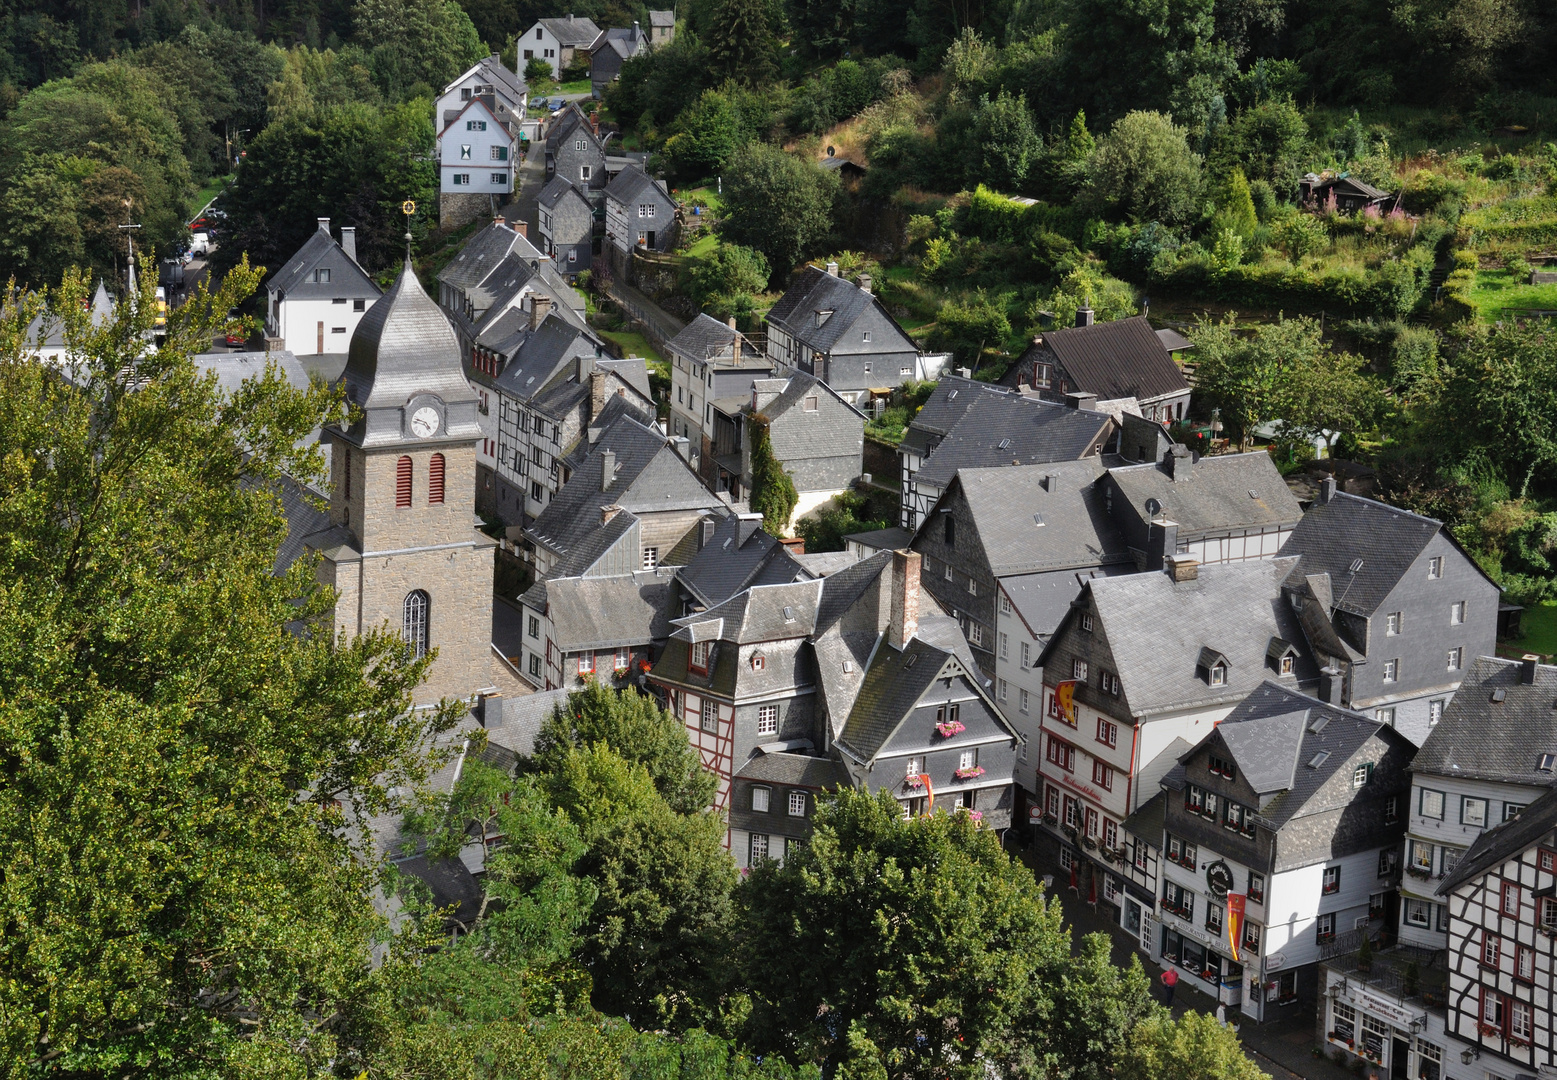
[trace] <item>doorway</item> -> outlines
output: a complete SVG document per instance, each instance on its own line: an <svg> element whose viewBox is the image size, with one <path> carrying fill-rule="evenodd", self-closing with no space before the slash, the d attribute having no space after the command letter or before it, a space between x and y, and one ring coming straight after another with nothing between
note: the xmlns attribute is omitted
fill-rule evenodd
<svg viewBox="0 0 1557 1080"><path fill-rule="evenodd" d="M656 231L648 231L646 236L647 246L651 249L655 249L656 237Z"/></svg>
<svg viewBox="0 0 1557 1080"><path fill-rule="evenodd" d="M1398 1036L1392 1039L1389 1073L1391 1080L1408 1080L1408 1069L1409 1043Z"/></svg>

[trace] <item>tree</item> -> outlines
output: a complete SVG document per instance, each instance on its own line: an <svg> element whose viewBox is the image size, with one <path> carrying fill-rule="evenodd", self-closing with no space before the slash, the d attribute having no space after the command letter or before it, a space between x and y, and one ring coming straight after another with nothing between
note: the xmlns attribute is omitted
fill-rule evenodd
<svg viewBox="0 0 1557 1080"><path fill-rule="evenodd" d="M1513 491L1524 498L1533 482L1546 493L1557 489L1557 431L1550 418L1557 415L1557 341L1536 322L1525 325L1513 324L1477 333L1454 355L1443 399L1440 425L1443 431L1455 434L1461 445L1484 456Z"/></svg>
<svg viewBox="0 0 1557 1080"><path fill-rule="evenodd" d="M1322 437L1332 452L1341 435L1368 431L1377 424L1384 406L1383 394L1374 378L1367 371L1366 361L1352 354L1333 350L1322 338L1317 320L1291 319L1296 332L1289 339L1295 347L1289 355L1280 397L1283 440L1296 435L1310 441Z"/></svg>
<svg viewBox="0 0 1557 1080"><path fill-rule="evenodd" d="M1048 1043L1051 1054L1071 1066L1063 1072L1070 1080L1113 1080L1112 1057L1137 1025L1161 1014L1161 1009L1150 999L1151 983L1134 953L1125 968L1112 961L1110 939L1100 934L1088 935L1055 988L1053 1009L1048 1026Z"/></svg>
<svg viewBox="0 0 1557 1080"><path fill-rule="evenodd" d="M1238 71L1229 46L1215 39L1215 0L1065 0L1060 83L1091 116L1114 120L1135 109L1170 107L1175 118L1197 128L1206 119L1210 102L1223 83Z"/></svg>
<svg viewBox="0 0 1557 1080"><path fill-rule="evenodd" d="M759 293L766 289L770 276L770 269L767 261L760 252L735 244L721 244L708 255L696 261L690 270L690 294L699 305L706 307L718 297L731 297Z"/></svg>
<svg viewBox="0 0 1557 1080"><path fill-rule="evenodd" d="M1155 220L1169 225L1185 224L1197 214L1201 182L1200 158L1188 146L1186 129L1175 126L1166 114L1151 112L1132 112L1118 120L1100 141L1090 163L1088 182L1082 193L1083 200L1097 211L1139 222Z"/></svg>
<svg viewBox="0 0 1557 1080"><path fill-rule="evenodd" d="M953 350L960 362L976 367L980 366L985 348L992 346L1002 349L1012 334L1012 328L1005 310L981 290L972 297L962 300L948 300L938 311L932 337L935 347Z"/></svg>
<svg viewBox="0 0 1557 1080"><path fill-rule="evenodd" d="M1218 409L1229 433L1236 433L1243 447L1252 437L1254 428L1278 416L1282 354L1273 336L1267 339L1264 327L1248 336L1239 332L1234 313L1219 321L1212 321L1202 317L1189 335L1196 345L1197 366L1196 375L1197 395L1203 405Z"/></svg>
<svg viewBox="0 0 1557 1080"><path fill-rule="evenodd" d="M1276 241L1286 251L1294 266L1298 265L1310 256L1321 252L1329 245L1330 237L1323 221L1313 215L1305 213L1291 213L1275 227Z"/></svg>
<svg viewBox="0 0 1557 1080"><path fill-rule="evenodd" d="M1282 97L1262 101L1240 112L1231 125L1225 140L1225 156L1242 166L1247 175L1273 183L1282 195L1290 199L1296 197L1300 163L1308 144L1308 127L1300 111L1290 98Z"/></svg>
<svg viewBox="0 0 1557 1080"><path fill-rule="evenodd" d="M1227 174L1218 199L1218 209L1211 222L1211 228L1214 234L1230 228L1245 244L1251 242L1258 227L1258 220L1247 180L1241 168L1234 168Z"/></svg>
<svg viewBox="0 0 1557 1080"><path fill-rule="evenodd" d="M812 840L777 863L765 862L754 868L739 894L739 969L746 977L752 1006L746 1029L754 1049L820 1063L826 1073L845 1063L851 1075L909 1077L983 1078L989 1069L1004 1075L1032 1075L1047 1058L1047 1027L1053 1015L1048 990L1070 959L1058 905L1046 904L1030 871L1008 858L996 835L960 812L907 819L888 791L873 795L846 789L817 806Z"/></svg>
<svg viewBox="0 0 1557 1080"><path fill-rule="evenodd" d="M764 528L774 536L787 535L789 528L790 518L799 497L792 478L776 457L772 449L768 419L760 414L752 414L749 419L752 485L748 502L753 510L763 515Z"/></svg>
<svg viewBox="0 0 1557 1080"><path fill-rule="evenodd" d="M665 152L679 174L691 178L716 175L722 169L736 150L759 136L746 121L739 106L739 91L732 83L724 90L710 89L703 92L697 101L678 116L675 122L676 131L666 143Z"/></svg>
<svg viewBox="0 0 1557 1080"><path fill-rule="evenodd" d="M454 0L355 0L352 14L354 42L367 50L375 80L389 100L400 101L414 96L435 94L487 52L470 18Z"/></svg>
<svg viewBox="0 0 1557 1080"><path fill-rule="evenodd" d="M822 248L831 234L833 209L839 191L837 178L768 144L754 143L738 150L730 159L724 178L726 216L721 228L726 240L756 249L766 257L775 278L787 278L791 269L807 254Z"/></svg>
<svg viewBox="0 0 1557 1080"><path fill-rule="evenodd" d="M993 100L986 96L981 99L975 116L974 139L978 154L973 167L974 179L1009 190L1020 188L1042 147L1024 96L1014 97L1002 89Z"/></svg>
<svg viewBox="0 0 1557 1080"><path fill-rule="evenodd" d="M1113 1075L1120 1080L1162 1080L1169 1077L1195 1077L1199 1080L1271 1080L1245 1054L1235 1032L1206 1013L1188 1011L1176 1020L1162 1011L1145 1019L1129 1030L1119 1049Z"/></svg>
<svg viewBox="0 0 1557 1080"><path fill-rule="evenodd" d="M169 318L165 342L150 353L156 271L143 262L140 291L100 329L87 324L88 280L72 276L47 298L73 352L72 380L27 354L22 341L38 297L11 296L0 315L0 567L7 646L0 657L0 860L7 882L0 904L0 1037L8 1075L62 1067L76 1075L119 1074L134 1060L148 1071L289 1076L326 1068L367 987L373 939L388 930L371 899L381 861L361 821L397 809L401 790L426 778L428 740L455 722L456 710L411 711L411 693L432 658L412 662L399 636L381 632L337 642L328 593L307 557L276 574L276 551L289 530L280 495L286 476L318 481L324 463L310 431L345 418L343 401L321 385L293 391L275 366L228 395L191 363L255 285L257 274L241 263L214 293L200 290Z"/></svg>
<svg viewBox="0 0 1557 1080"><path fill-rule="evenodd" d="M755 85L765 82L774 72L774 40L769 18L770 4L765 0L714 0L705 32L709 62L716 78L733 80L744 85Z"/></svg>
<svg viewBox="0 0 1557 1080"><path fill-rule="evenodd" d="M533 57L526 62L523 74L525 81L533 83L550 81L556 73L553 65L547 61L538 57Z"/></svg>

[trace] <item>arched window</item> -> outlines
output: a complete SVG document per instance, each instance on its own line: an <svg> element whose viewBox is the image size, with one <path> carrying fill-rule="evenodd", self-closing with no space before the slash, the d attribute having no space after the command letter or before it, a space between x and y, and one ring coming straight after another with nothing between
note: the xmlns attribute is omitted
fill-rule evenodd
<svg viewBox="0 0 1557 1080"><path fill-rule="evenodd" d="M429 638L428 632L430 599L428 593L422 590L415 590L407 594L404 603L404 638L414 658L419 659L427 654Z"/></svg>
<svg viewBox="0 0 1557 1080"><path fill-rule="evenodd" d="M441 453L436 453L431 456L429 474L428 503L432 505L442 504L444 499L445 459Z"/></svg>
<svg viewBox="0 0 1557 1080"><path fill-rule="evenodd" d="M396 477L396 508L409 508L412 504L412 459L408 456L403 456L398 459Z"/></svg>

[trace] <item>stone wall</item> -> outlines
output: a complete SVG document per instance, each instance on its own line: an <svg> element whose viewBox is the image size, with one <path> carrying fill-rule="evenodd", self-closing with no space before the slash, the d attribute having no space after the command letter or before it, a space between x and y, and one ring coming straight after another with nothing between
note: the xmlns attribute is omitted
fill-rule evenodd
<svg viewBox="0 0 1557 1080"><path fill-rule="evenodd" d="M479 217L491 215L494 209L506 200L506 192L502 199L494 199L491 194L472 192L441 192L439 196L439 226L445 229L457 228Z"/></svg>

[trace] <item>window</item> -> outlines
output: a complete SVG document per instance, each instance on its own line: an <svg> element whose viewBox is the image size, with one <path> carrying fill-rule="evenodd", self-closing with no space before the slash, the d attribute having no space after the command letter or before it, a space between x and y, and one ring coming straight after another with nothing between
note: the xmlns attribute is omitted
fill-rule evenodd
<svg viewBox="0 0 1557 1080"><path fill-rule="evenodd" d="M463 144L460 148L460 154L459 156L461 160L470 160L472 155L472 146L468 144Z"/></svg>
<svg viewBox="0 0 1557 1080"><path fill-rule="evenodd" d="M1074 659L1072 677L1075 681L1084 682L1088 679L1088 665L1086 661L1079 659Z"/></svg>
<svg viewBox="0 0 1557 1080"><path fill-rule="evenodd" d="M577 673L581 676L593 673L595 669L594 655L591 653L583 653L578 655L577 662Z"/></svg>
<svg viewBox="0 0 1557 1080"><path fill-rule="evenodd" d="M1522 804L1505 803L1503 811L1503 821L1506 822L1515 818L1525 808Z"/></svg>
<svg viewBox="0 0 1557 1080"><path fill-rule="evenodd" d="M1329 895L1338 893L1340 889L1340 879L1341 869L1338 865L1324 868L1322 884L1322 895Z"/></svg>
<svg viewBox="0 0 1557 1080"><path fill-rule="evenodd" d="M590 165L582 165L580 168L580 180L587 181L591 179L592 169Z"/></svg>
<svg viewBox="0 0 1557 1080"><path fill-rule="evenodd" d="M1242 944L1243 949L1252 954L1258 954L1261 937L1261 928L1255 924L1245 922L1243 927Z"/></svg>
<svg viewBox="0 0 1557 1080"><path fill-rule="evenodd" d="M1442 820L1444 816L1444 793L1428 789L1420 789L1419 802L1419 812L1421 816L1438 820Z"/></svg>
<svg viewBox="0 0 1557 1080"><path fill-rule="evenodd" d="M613 659L613 670L617 672L621 672L626 670L630 663L630 650L624 647L616 649Z"/></svg>
<svg viewBox="0 0 1557 1080"><path fill-rule="evenodd" d="M484 120L468 120L466 126L466 131L483 131L487 130L487 122Z"/></svg>
<svg viewBox="0 0 1557 1080"><path fill-rule="evenodd" d="M1404 919L1410 925L1430 930L1430 923L1431 905L1425 901L1405 897L1404 908Z"/></svg>
<svg viewBox="0 0 1557 1080"><path fill-rule="evenodd" d="M750 835L750 848L749 865L755 866L769 858L769 838L767 834L754 834Z"/></svg>
<svg viewBox="0 0 1557 1080"><path fill-rule="evenodd" d="M1092 773L1093 782L1105 791L1111 791L1113 786L1113 770L1103 762L1094 761Z"/></svg>
<svg viewBox="0 0 1557 1080"><path fill-rule="evenodd" d="M711 642L704 641L692 643L690 654L689 666L694 670L706 672L707 668Z"/></svg>
<svg viewBox="0 0 1557 1080"><path fill-rule="evenodd" d="M788 815L794 817L805 817L807 810L807 801L806 794L802 791L791 791L788 796Z"/></svg>
<svg viewBox="0 0 1557 1080"><path fill-rule="evenodd" d="M1103 821L1103 829L1102 838L1104 847L1111 849L1118 847L1118 826L1116 822L1105 817Z"/></svg>
<svg viewBox="0 0 1557 1080"><path fill-rule="evenodd" d="M1535 963L1534 950L1528 946L1518 944L1516 948L1515 969L1516 978L1526 981L1534 981Z"/></svg>
<svg viewBox="0 0 1557 1080"><path fill-rule="evenodd" d="M1375 720L1380 723L1384 724L1391 727L1395 726L1396 710L1392 707L1387 708L1380 708L1375 710Z"/></svg>
<svg viewBox="0 0 1557 1080"><path fill-rule="evenodd" d="M1220 936L1223 926L1224 910L1222 906L1216 903L1208 901L1206 909L1205 928L1216 936Z"/></svg>
<svg viewBox="0 0 1557 1080"><path fill-rule="evenodd" d="M1433 865L1433 845L1422 841L1412 840L1410 844L1410 865L1417 870L1431 872Z"/></svg>
<svg viewBox="0 0 1557 1080"><path fill-rule="evenodd" d="M803 399L803 411L813 413L818 411L819 407L819 395L811 395Z"/></svg>
<svg viewBox="0 0 1557 1080"><path fill-rule="evenodd" d="M470 173L453 173L451 176L451 183L456 186L468 186L470 183Z"/></svg>
<svg viewBox="0 0 1557 1080"><path fill-rule="evenodd" d="M976 580L970 575L967 582L967 592L971 595L977 596L978 590Z"/></svg>
<svg viewBox="0 0 1557 1080"><path fill-rule="evenodd" d="M1249 875L1247 893L1249 900L1256 902L1263 903L1265 882L1264 875L1251 871Z"/></svg>
<svg viewBox="0 0 1557 1080"><path fill-rule="evenodd" d="M1435 726L1442 718L1445 706L1445 699L1436 699L1429 702L1429 727Z"/></svg>
<svg viewBox="0 0 1557 1080"><path fill-rule="evenodd" d="M712 699L705 698L702 703L701 718L701 727L704 732L716 732L718 728L718 702Z"/></svg>
<svg viewBox="0 0 1557 1080"><path fill-rule="evenodd" d="M1316 941L1323 942L1331 940L1335 937L1335 915L1331 913L1318 915L1316 922Z"/></svg>
<svg viewBox="0 0 1557 1080"><path fill-rule="evenodd" d="M1005 679L997 679L998 691L998 699L1003 702L1007 700L1008 685Z"/></svg>
<svg viewBox="0 0 1557 1080"><path fill-rule="evenodd" d="M1096 740L1110 747L1117 747L1117 725L1102 717L1098 718Z"/></svg>
<svg viewBox="0 0 1557 1080"><path fill-rule="evenodd" d="M872 341L871 331L866 330L862 332L862 342L868 343Z"/></svg>
<svg viewBox="0 0 1557 1080"><path fill-rule="evenodd" d="M429 476L428 501L429 505L440 505L444 502L445 484L445 459L441 453L436 453L431 456L429 464Z"/></svg>
<svg viewBox="0 0 1557 1080"><path fill-rule="evenodd" d="M1394 612L1386 615L1386 636L1395 636L1401 633L1401 612Z"/></svg>
<svg viewBox="0 0 1557 1080"><path fill-rule="evenodd" d="M1538 850L1537 861L1538 868L1542 871L1551 872L1557 869L1557 852L1543 848Z"/></svg>
<svg viewBox="0 0 1557 1080"><path fill-rule="evenodd" d="M430 601L429 594L423 590L414 590L405 597L403 605L403 635L409 650L415 659L420 659L427 655L429 644L429 613Z"/></svg>
<svg viewBox="0 0 1557 1080"><path fill-rule="evenodd" d="M764 654L757 653L752 655L750 659L751 666L753 670L758 671L765 670L766 663Z"/></svg>
<svg viewBox="0 0 1557 1080"><path fill-rule="evenodd" d="M365 311L365 299L353 299L353 312L361 312Z"/></svg>
<svg viewBox="0 0 1557 1080"><path fill-rule="evenodd" d="M771 789L760 786L753 786L751 793L751 809L755 812L769 812Z"/></svg>
<svg viewBox="0 0 1557 1080"><path fill-rule="evenodd" d="M1253 827L1250 817L1250 810L1239 804L1227 800L1224 807L1223 822L1225 829L1242 832L1246 832L1252 835Z"/></svg>
<svg viewBox="0 0 1557 1080"><path fill-rule="evenodd" d="M970 644L981 647L983 643L983 629L979 624L970 620L968 626L968 637Z"/></svg>
<svg viewBox="0 0 1557 1080"><path fill-rule="evenodd" d="M1218 662L1211 667L1210 672L1210 685L1215 686L1220 686L1225 684L1226 678L1226 668L1225 664Z"/></svg>
<svg viewBox="0 0 1557 1080"><path fill-rule="evenodd" d="M947 513L943 515L943 541L946 546L951 547L955 547L955 541L956 525L954 517L951 514ZM948 563L947 569L949 574L951 568Z"/></svg>
<svg viewBox="0 0 1557 1080"><path fill-rule="evenodd" d="M1294 673L1294 657L1290 654L1281 656L1279 664L1279 673L1282 675L1290 675Z"/></svg>
<svg viewBox="0 0 1557 1080"><path fill-rule="evenodd" d="M528 617L528 633L531 638L539 638L539 622L538 617L533 615Z"/></svg>
<svg viewBox="0 0 1557 1080"><path fill-rule="evenodd" d="M313 274L313 281L320 283L327 283L331 281L331 270L328 268L317 268Z"/></svg>
<svg viewBox="0 0 1557 1080"><path fill-rule="evenodd" d="M1193 918L1194 899L1194 893L1169 880L1164 886L1163 903L1164 908L1187 920Z"/></svg>
<svg viewBox="0 0 1557 1080"><path fill-rule="evenodd" d="M1504 1004L1505 1000L1502 995L1487 987L1481 987L1482 1003L1481 1015L1483 1024L1492 1026L1501 1030L1504 1022Z"/></svg>
<svg viewBox="0 0 1557 1080"><path fill-rule="evenodd" d="M906 771L906 777L915 777L923 774L924 759L919 757L911 757L907 760Z"/></svg>
<svg viewBox="0 0 1557 1080"><path fill-rule="evenodd" d="M1029 702L1029 692L1025 689L1019 689L1019 711L1025 714L1030 711Z"/></svg>
<svg viewBox="0 0 1557 1080"><path fill-rule="evenodd" d="M1462 797L1461 825L1484 827L1486 823L1487 800L1483 799Z"/></svg>
<svg viewBox="0 0 1557 1080"><path fill-rule="evenodd" d="M1386 824L1393 824L1397 822L1399 817L1398 808L1399 796L1391 796L1386 801L1384 811L1384 820Z"/></svg>
<svg viewBox="0 0 1557 1080"><path fill-rule="evenodd" d="M954 576L953 569L950 563L946 563L943 567L943 576L946 581L950 581L954 580Z"/></svg>
<svg viewBox="0 0 1557 1080"><path fill-rule="evenodd" d="M1386 878L1392 876L1398 868L1400 854L1398 850L1392 848L1380 850L1378 869L1378 878Z"/></svg>
<svg viewBox="0 0 1557 1080"><path fill-rule="evenodd" d="M1005 632L999 632L998 637L998 645L999 657L1002 659L1009 659L1008 636Z"/></svg>
<svg viewBox="0 0 1557 1080"><path fill-rule="evenodd" d="M1481 964L1496 968L1499 964L1501 956L1501 940L1498 935L1488 932L1484 932L1481 955Z"/></svg>
<svg viewBox="0 0 1557 1080"><path fill-rule="evenodd" d="M1230 761L1217 755L1209 755L1208 768L1211 773L1219 775L1231 780L1235 778L1235 768Z"/></svg>
<svg viewBox="0 0 1557 1080"><path fill-rule="evenodd" d="M1100 686L1103 691L1115 697L1119 696L1121 687L1120 681L1117 674L1103 668L1100 672Z"/></svg>
<svg viewBox="0 0 1557 1080"><path fill-rule="evenodd" d="M1354 770L1352 783L1354 788L1359 788L1365 786L1371 779L1374 767L1373 763L1364 763L1357 766Z"/></svg>
<svg viewBox="0 0 1557 1080"><path fill-rule="evenodd" d="M1557 899L1550 897L1542 897L1540 904L1539 922L1542 928L1548 930L1557 930Z"/></svg>
<svg viewBox="0 0 1557 1080"><path fill-rule="evenodd" d="M505 146L492 146L490 149L490 159L496 161L504 161L508 160L508 148Z"/></svg>
<svg viewBox="0 0 1557 1080"><path fill-rule="evenodd" d="M1441 848L1441 864L1439 872L1440 877L1447 876L1453 872L1466 849L1449 847Z"/></svg>
<svg viewBox="0 0 1557 1080"><path fill-rule="evenodd" d="M1007 615L1012 614L1012 606L1010 602L1009 597L1002 593L999 600L999 609L1001 613Z"/></svg>
<svg viewBox="0 0 1557 1080"><path fill-rule="evenodd" d="M540 665L541 660L540 656L532 651L529 657L529 673L532 678L538 678L541 676Z"/></svg>
<svg viewBox="0 0 1557 1080"><path fill-rule="evenodd" d="M1428 560L1427 568L1429 580L1434 580L1441 579L1443 568L1443 556L1435 556Z"/></svg>
<svg viewBox="0 0 1557 1080"><path fill-rule="evenodd" d="M977 764L978 752L976 748L962 750L959 757L959 770L971 770L977 768Z"/></svg>
<svg viewBox="0 0 1557 1080"><path fill-rule="evenodd" d="M1068 772L1074 772L1074 748L1050 735L1047 746L1046 759L1051 763Z"/></svg>
<svg viewBox="0 0 1557 1080"><path fill-rule="evenodd" d="M1205 811L1205 791L1192 783L1186 786L1186 809L1190 812L1203 815Z"/></svg>
<svg viewBox="0 0 1557 1080"><path fill-rule="evenodd" d="M1509 1018L1509 1039L1513 1041L1527 1044L1531 1042L1533 1033L1532 1011L1530 1003L1515 1000L1510 1003Z"/></svg>
<svg viewBox="0 0 1557 1080"><path fill-rule="evenodd" d="M1392 683L1398 681L1400 660L1397 658L1392 658L1385 661L1383 669L1383 683Z"/></svg>
<svg viewBox="0 0 1557 1080"><path fill-rule="evenodd" d="M1020 648L1020 656L1022 668L1026 669L1031 666L1030 649L1030 643L1026 642L1022 642Z"/></svg>
<svg viewBox="0 0 1557 1080"><path fill-rule="evenodd" d="M1520 888L1517 884L1510 882L1502 883L1500 910L1505 915L1518 917L1520 908Z"/></svg>
<svg viewBox="0 0 1557 1080"><path fill-rule="evenodd" d="M759 706L758 710L757 735L776 735L778 728L778 706L773 704Z"/></svg>
<svg viewBox="0 0 1557 1080"><path fill-rule="evenodd" d="M1446 670L1451 671L1458 671L1462 669L1463 663L1463 647L1457 647L1447 651L1446 658Z"/></svg>
<svg viewBox="0 0 1557 1080"><path fill-rule="evenodd" d="M412 504L412 459L408 456L402 456L397 460L396 477L396 508L409 508Z"/></svg>
<svg viewBox="0 0 1557 1080"><path fill-rule="evenodd" d="M1462 625L1465 621L1466 604L1464 600L1454 602L1450 606L1450 625Z"/></svg>
<svg viewBox="0 0 1557 1080"><path fill-rule="evenodd" d="M1090 633L1094 631L1093 617L1089 614L1083 614L1081 617L1081 629L1085 632Z"/></svg>
<svg viewBox="0 0 1557 1080"><path fill-rule="evenodd" d="M491 175L491 183L495 185L501 185L506 186L508 182L508 174L505 172L493 172Z"/></svg>

